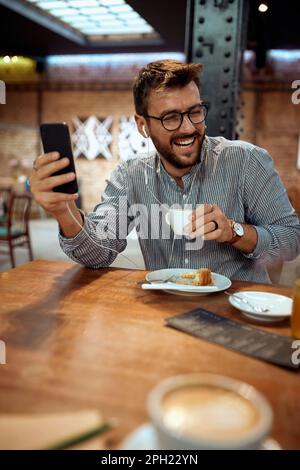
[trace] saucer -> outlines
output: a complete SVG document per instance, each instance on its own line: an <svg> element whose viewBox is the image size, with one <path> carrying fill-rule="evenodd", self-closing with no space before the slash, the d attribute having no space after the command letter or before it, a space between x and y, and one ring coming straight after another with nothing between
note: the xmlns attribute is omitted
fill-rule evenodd
<svg viewBox="0 0 300 470"><path fill-rule="evenodd" d="M281 321L291 316L292 304L292 299L285 296L267 292L253 291L242 291L236 292L236 296L232 295L228 298L231 305L240 310L243 315L253 320L261 322L268 322ZM252 306L257 307L259 306L270 310L266 312L258 312L254 310ZM238 299L237 296L241 299L247 300L252 305L249 305Z"/></svg>
<svg viewBox="0 0 300 470"><path fill-rule="evenodd" d="M156 435L155 429L151 423L145 423L136 429L126 437L121 446L121 450L160 450L157 440ZM266 438L258 450L280 450L282 449L278 442L271 438Z"/></svg>

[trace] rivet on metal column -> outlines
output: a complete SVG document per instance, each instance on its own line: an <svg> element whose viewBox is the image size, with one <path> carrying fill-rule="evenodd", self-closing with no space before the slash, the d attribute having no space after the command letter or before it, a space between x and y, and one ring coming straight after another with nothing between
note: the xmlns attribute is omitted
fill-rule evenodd
<svg viewBox="0 0 300 470"><path fill-rule="evenodd" d="M239 100L239 94L243 54L246 42L248 11L248 0L188 0L186 38L186 53L188 62L202 63L204 67L201 78L202 100L209 102L209 112L207 122L209 136L221 135L232 140L236 137L236 127L237 107Z"/></svg>

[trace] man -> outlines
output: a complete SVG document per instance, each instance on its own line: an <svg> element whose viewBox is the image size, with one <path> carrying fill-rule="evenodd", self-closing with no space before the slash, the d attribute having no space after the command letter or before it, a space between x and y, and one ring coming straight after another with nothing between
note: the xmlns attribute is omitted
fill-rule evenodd
<svg viewBox="0 0 300 470"><path fill-rule="evenodd" d="M152 62L142 69L135 81L133 90L136 113L135 118L138 130L144 137L151 137L157 151L156 155L149 155L124 162L114 171L103 195L102 200L88 216L81 215L75 204L76 196L52 192L53 187L74 179L75 175L50 176L68 164L67 160L58 160L58 155L54 153L40 156L35 163L35 170L30 180L32 193L38 202L57 219L60 227L60 242L63 250L72 260L93 268L108 267L126 247L126 235L134 225L138 226L139 240L146 267L151 270L169 267L191 268L208 267L231 278L266 282L270 282L266 267L267 263L276 262L280 259L293 259L300 252L300 225L271 159L265 150L245 142L227 140L220 137L209 137L205 135L207 109L201 99L198 78L202 66L198 64L186 64L171 60ZM172 230L168 238L163 235L166 224L164 216L173 205L194 207L193 215L185 230L190 238L174 236ZM154 207L155 216L148 221ZM203 245L196 243L204 239Z"/></svg>

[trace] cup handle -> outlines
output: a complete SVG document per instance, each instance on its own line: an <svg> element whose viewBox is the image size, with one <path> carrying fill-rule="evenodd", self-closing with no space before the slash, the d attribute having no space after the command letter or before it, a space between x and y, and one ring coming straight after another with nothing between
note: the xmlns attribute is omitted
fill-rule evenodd
<svg viewBox="0 0 300 470"><path fill-rule="evenodd" d="M165 216L166 223L169 225L171 224L170 221L170 214L168 211Z"/></svg>

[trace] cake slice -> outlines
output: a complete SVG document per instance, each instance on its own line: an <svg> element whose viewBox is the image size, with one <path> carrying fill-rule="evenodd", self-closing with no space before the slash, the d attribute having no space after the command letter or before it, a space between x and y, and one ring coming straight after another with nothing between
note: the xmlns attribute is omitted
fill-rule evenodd
<svg viewBox="0 0 300 470"><path fill-rule="evenodd" d="M210 269L206 268L202 268L198 270L197 270L194 278L192 281L192 285L198 286L202 286L213 285L213 281Z"/></svg>

